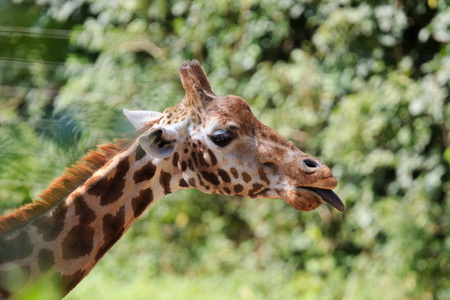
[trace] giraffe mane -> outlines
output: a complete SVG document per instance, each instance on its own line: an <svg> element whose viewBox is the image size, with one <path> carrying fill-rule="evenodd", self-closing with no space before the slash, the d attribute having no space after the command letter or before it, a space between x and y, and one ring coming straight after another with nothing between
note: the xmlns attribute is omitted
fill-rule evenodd
<svg viewBox="0 0 450 300"><path fill-rule="evenodd" d="M0 236L14 229L22 226L31 220L44 213L75 190L79 186L92 176L92 174L102 167L112 158L129 147L134 142L136 137L140 135L151 127L156 121L152 121L139 130L129 134L124 139L117 139L112 143L108 143L104 145L97 146L96 150L91 150L80 160L71 166L66 168L63 174L59 177L53 180L49 186L37 197L41 199L34 199L32 203L27 204L4 216L0 216Z"/></svg>

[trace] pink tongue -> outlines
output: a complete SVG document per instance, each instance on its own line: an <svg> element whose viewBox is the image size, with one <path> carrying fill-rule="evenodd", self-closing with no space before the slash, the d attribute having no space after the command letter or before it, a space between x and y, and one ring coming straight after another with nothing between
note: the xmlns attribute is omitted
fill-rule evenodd
<svg viewBox="0 0 450 300"><path fill-rule="evenodd" d="M307 189L319 195L322 199L324 201L328 203L338 210L338 211L343 212L345 211L345 206L339 197L331 190L320 189L318 188L307 187Z"/></svg>

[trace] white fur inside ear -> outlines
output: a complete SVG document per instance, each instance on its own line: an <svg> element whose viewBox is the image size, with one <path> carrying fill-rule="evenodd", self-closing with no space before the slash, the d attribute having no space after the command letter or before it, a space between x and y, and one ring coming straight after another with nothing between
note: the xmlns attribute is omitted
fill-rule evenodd
<svg viewBox="0 0 450 300"><path fill-rule="evenodd" d="M139 138L139 142L144 151L150 155L157 158L164 158L170 156L174 151L176 143L178 139L178 134L175 130L167 129L162 127L158 128L154 128L144 135Z"/></svg>
<svg viewBox="0 0 450 300"><path fill-rule="evenodd" d="M143 127L147 122L152 121L158 119L162 116L162 113L153 111L131 111L126 109L122 109L124 114L130 122L135 128L135 129L139 129Z"/></svg>

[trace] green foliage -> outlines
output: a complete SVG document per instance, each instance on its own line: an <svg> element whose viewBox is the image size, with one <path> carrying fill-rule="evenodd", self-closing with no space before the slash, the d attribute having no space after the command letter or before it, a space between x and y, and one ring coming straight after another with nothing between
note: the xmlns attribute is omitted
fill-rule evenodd
<svg viewBox="0 0 450 300"><path fill-rule="evenodd" d="M138 1L40 1L4 1L0 6L7 17L0 19L0 187L0 210L4 213L34 197L69 164L99 143L109 141L132 128L121 114L121 108L159 110L179 102L184 95L176 69L186 59L196 58L204 65L216 95L237 94L248 100L257 117L293 141L304 151L318 157L331 167L339 181L338 192L348 209L343 215L323 205L314 212L299 213L281 201L244 199L204 194L192 190L179 192L156 203L130 230L68 298L148 298L149 293L159 299L207 298L212 299L374 299L450 299L450 239L449 235L450 171L450 8L445 0L412 1L314 0L208 1Z"/></svg>

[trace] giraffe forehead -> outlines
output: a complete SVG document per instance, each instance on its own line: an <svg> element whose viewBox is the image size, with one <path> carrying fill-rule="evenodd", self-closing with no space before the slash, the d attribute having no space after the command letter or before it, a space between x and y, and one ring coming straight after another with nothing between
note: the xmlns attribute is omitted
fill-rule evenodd
<svg viewBox="0 0 450 300"><path fill-rule="evenodd" d="M222 125L231 124L235 124L240 128L240 132L251 136L260 141L268 142L274 146L293 149L294 145L283 136L273 129L265 125L258 119L256 117L251 110L249 105L240 97L230 95L218 99L218 101L213 101L208 105L206 110L208 114L209 119L216 119L216 122L222 123Z"/></svg>
<svg viewBox="0 0 450 300"><path fill-rule="evenodd" d="M237 117L241 115L253 116L249 106L243 99L237 96L229 95L224 97L216 97L218 96L210 97L210 101L203 102L201 106L196 105L192 103L184 101L174 106L165 109L163 113L165 119L172 120L172 121L188 118L203 117L215 115L226 115L227 118L233 118L233 116Z"/></svg>
<svg viewBox="0 0 450 300"><path fill-rule="evenodd" d="M228 118L234 119L238 119L244 121L239 118L244 116L249 117L255 118L249 106L246 101L237 96L230 95L223 97L217 97L212 101L205 103L205 114L215 114L224 115Z"/></svg>
<svg viewBox="0 0 450 300"><path fill-rule="evenodd" d="M295 145L270 127L266 126L256 118L246 101L240 97L232 95L221 97L214 96L200 106L190 103L182 102L172 107L167 108L163 113L164 117L161 122L165 125L171 127L179 132L186 128L188 134L192 137L197 138L210 134L217 129L226 129L227 127L234 126L239 128L239 133L243 136L250 136L254 139L266 145L266 150L272 149L280 154L285 151L281 151L282 148L290 148L292 151Z"/></svg>
<svg viewBox="0 0 450 300"><path fill-rule="evenodd" d="M182 127L187 124L191 122L198 122L200 117L200 111L197 107L190 105L186 105L182 102L174 106L167 108L163 111L163 117L160 122L160 125L171 126L175 129L181 126Z"/></svg>

